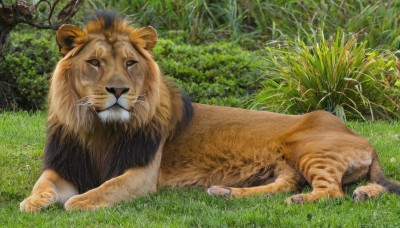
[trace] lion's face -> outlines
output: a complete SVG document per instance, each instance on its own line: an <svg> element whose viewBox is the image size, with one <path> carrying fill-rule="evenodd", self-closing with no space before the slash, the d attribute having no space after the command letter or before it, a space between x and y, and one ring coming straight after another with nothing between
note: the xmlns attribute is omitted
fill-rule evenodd
<svg viewBox="0 0 400 228"><path fill-rule="evenodd" d="M90 37L91 41L82 49L80 54L76 58L75 63L73 67L77 70L74 82L77 92L82 102L91 106L96 112L102 121L128 121L132 111L141 96L145 96L145 91L142 90L144 81L146 77L146 61L130 42L126 37L119 37L112 43L107 41L104 36L98 35L94 35Z"/></svg>
<svg viewBox="0 0 400 228"><path fill-rule="evenodd" d="M61 53L66 56L59 62L58 66L64 69L63 78L53 78L53 80L65 80L71 93L53 95L54 97L71 95L68 99L73 99L81 113L83 109L96 116L103 122L127 122L134 116L137 121L142 121L154 113L152 106L156 106L159 99L159 92L160 77L158 67L152 58L150 52L156 41L157 35L155 30L150 27L136 29L127 25L125 21L119 21L107 27L107 22L101 21L88 22L85 30L71 25L62 26L57 34L57 41L60 46ZM62 87L56 85L51 87ZM54 84L61 83L56 81ZM51 88L56 93L58 92Z"/></svg>

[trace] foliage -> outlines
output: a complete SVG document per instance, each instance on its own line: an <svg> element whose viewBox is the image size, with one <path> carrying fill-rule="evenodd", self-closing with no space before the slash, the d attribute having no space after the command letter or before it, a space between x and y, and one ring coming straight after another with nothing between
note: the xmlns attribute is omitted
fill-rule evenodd
<svg viewBox="0 0 400 228"><path fill-rule="evenodd" d="M253 93L257 87L256 81L265 71L265 60L258 57L257 52L250 52L242 49L232 44L222 42L205 45L193 46L185 44L179 44L173 41L160 39L154 51L156 59L165 75L172 79L184 90L189 94L193 101L212 104L235 106L241 106L248 95ZM48 89L48 83L49 75L53 69L59 56L57 51L57 47L52 34L39 32L18 36L14 33L9 46L10 52L5 57L4 61L0 62L0 91L2 103L0 107L11 109L19 108L26 109L42 109L45 105L45 99Z"/></svg>
<svg viewBox="0 0 400 228"><path fill-rule="evenodd" d="M262 58L259 58L256 52L245 51L239 47L229 43L220 42L205 45L193 46L185 44L178 44L170 40L160 40L154 51L156 59L165 75L169 77L173 80L190 95L193 101L203 103L234 106L241 106L248 95L254 93L258 86L256 82L259 77L264 74L266 61Z"/></svg>
<svg viewBox="0 0 400 228"><path fill-rule="evenodd" d="M367 41L367 46L374 48L383 48L396 51L400 49L400 25L399 21L400 17L400 1L372 1L373 5L366 2L358 1L361 7L359 12L355 13L349 18L347 18L345 26L344 25L345 31L352 32L356 32L362 29L366 35L360 38Z"/></svg>
<svg viewBox="0 0 400 228"><path fill-rule="evenodd" d="M376 117L387 118L399 115L394 112L399 111L398 101L393 95L396 88L395 84L399 77L399 73L396 67L396 58L391 52L383 52L366 48L366 41L359 43L357 42L359 34L354 34L350 36L340 32L326 40L322 33L310 35L308 40L298 40L286 43L287 46L269 46L265 48L269 54L268 59L272 66L266 73L268 80L264 83L265 89L256 96L253 107L276 108L280 111L292 113L301 113L319 109L323 109L331 112L343 119L347 117L367 119L367 117L372 119ZM276 100L282 102L277 105Z"/></svg>
<svg viewBox="0 0 400 228"><path fill-rule="evenodd" d="M354 86L355 81L338 82L346 92L342 97L354 98L359 97L355 101L333 100L340 97L326 97L320 105L342 117L346 115L350 118L392 117L399 112L400 82L393 67L394 57L388 50L400 49L400 26L397 22L400 14L400 2L394 0L384 1L377 0L365 1L354 0L344 1L286 1L278 0L266 1L256 0L252 1L244 0L237 1L227 0L216 1L206 0L182 0L178 1L132 0L91 0L84 3L72 22L81 26L86 15L93 13L93 9L115 8L123 14L133 16L136 26L152 25L158 29L161 39L155 50L155 55L162 71L184 89L195 102L234 106L242 106L251 102L249 96L259 92L262 86L266 87L257 97L258 104L251 106L272 110L296 112L303 112L317 106L295 107L294 97L289 97L288 86L281 79L277 79L277 66L275 60L281 65L296 58L302 48L306 59L313 55L312 50L307 54L306 48L315 48L319 40L317 36L326 37L338 31L345 33L362 31L364 35L357 37L352 50L357 53L353 64L345 67L359 67L370 62L365 73L368 77L359 78L363 91L358 93ZM0 107L34 109L43 107L48 75L53 68L58 55L52 36L46 35L46 46L52 47L44 50L40 47L37 54L17 42L28 35L23 35L13 40L11 46L17 46L25 52L33 52L29 55L11 51L0 65ZM334 71L328 67L341 67L322 63L326 74ZM307 75L311 80L324 82L321 77ZM300 68L301 64L295 61L287 65ZM343 49L344 41L334 41ZM262 97L274 98L267 101L259 102ZM268 80L261 85L260 76ZM341 75L343 80L347 80L349 75ZM25 43L29 48L34 40ZM276 44L281 44L286 48L278 48ZM313 73L318 74L317 69L310 69ZM35 57L40 61L32 62ZM382 63L388 58L387 65ZM201 45L189 45L188 42ZM288 96L279 96L284 92ZM362 58L363 53L369 57ZM372 79L366 79L372 74ZM282 93L270 94L277 91ZM254 50L249 52L244 49Z"/></svg>
<svg viewBox="0 0 400 228"><path fill-rule="evenodd" d="M31 114L24 112L0 113L0 173L3 180L0 184L0 224L5 227L157 227L310 227L400 227L400 221L398 217L400 209L400 200L395 194L385 194L381 197L373 198L360 203L353 202L351 195L355 188L366 183L361 181L344 188L346 198L338 200L329 200L303 205L284 205L284 199L294 193L283 193L271 196L259 196L244 198L231 199L209 196L204 189L183 188L179 189L162 189L158 192L136 199L122 203L113 207L92 212L67 212L61 207L53 206L40 213L20 213L19 204L30 192L41 171L42 153L45 141L45 130L46 114L42 112ZM396 136L400 131L400 122L391 123L378 121L373 123L363 122L349 122L351 127L369 139L379 155L385 173L391 180L400 180L399 159L400 140ZM304 192L311 191L305 188Z"/></svg>
<svg viewBox="0 0 400 228"><path fill-rule="evenodd" d="M363 1L355 0L337 1L333 0L319 1L310 0L298 1L272 0L268 1L256 0L222 0L218 1L208 0L182 0L178 1L168 0L164 1L154 0L113 0L109 1L99 0L91 0L90 2L94 8L115 8L120 11L133 16L136 24L143 25L152 25L163 32L171 30L183 30L187 33L186 42L198 43L225 38L233 40L239 40L245 45L253 48L271 40L279 39L282 34L291 37L295 37L304 31L308 32L322 28L328 34L333 34L338 28L348 32L357 32L364 28L368 36L364 36L368 41L368 47L387 46L392 50L400 49L400 26L398 22L400 13L400 2L396 0L377 0Z"/></svg>
<svg viewBox="0 0 400 228"><path fill-rule="evenodd" d="M12 33L10 41L8 45L8 51L4 57L0 62L0 110L5 108L10 109L20 108L25 109L42 109L45 105L45 99L47 94L49 74L53 69L58 58L58 48L54 39L54 34L41 31L33 33Z"/></svg>

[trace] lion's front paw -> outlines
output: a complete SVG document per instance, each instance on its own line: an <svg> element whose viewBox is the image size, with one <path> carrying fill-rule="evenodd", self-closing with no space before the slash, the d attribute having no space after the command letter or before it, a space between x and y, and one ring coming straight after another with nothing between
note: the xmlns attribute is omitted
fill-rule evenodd
<svg viewBox="0 0 400 228"><path fill-rule="evenodd" d="M65 204L64 206L66 210L94 210L106 207L111 205L109 204L100 197L95 197L91 196L88 194L82 194L70 198Z"/></svg>
<svg viewBox="0 0 400 228"><path fill-rule="evenodd" d="M30 212L37 212L44 208L48 207L51 204L55 203L57 198L55 191L51 190L47 191L32 195L28 197L20 203L20 209L21 211Z"/></svg>

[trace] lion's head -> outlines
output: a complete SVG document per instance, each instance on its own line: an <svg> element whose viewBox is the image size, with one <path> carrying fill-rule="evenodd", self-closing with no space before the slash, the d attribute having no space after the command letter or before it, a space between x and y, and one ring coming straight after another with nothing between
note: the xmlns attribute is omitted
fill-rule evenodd
<svg viewBox="0 0 400 228"><path fill-rule="evenodd" d="M93 18L89 20L84 29L71 25L63 25L57 33L56 39L63 57L58 63L52 78L49 96L49 123L61 123L64 128L74 129L78 131L90 129L97 125L111 125L140 127L149 124L167 125L171 120L174 105L182 106L179 102L175 102L173 96L175 92L171 90L171 86L167 80L163 78L156 63L152 57L151 51L157 41L157 31L151 27L136 28L113 12L99 13Z"/></svg>

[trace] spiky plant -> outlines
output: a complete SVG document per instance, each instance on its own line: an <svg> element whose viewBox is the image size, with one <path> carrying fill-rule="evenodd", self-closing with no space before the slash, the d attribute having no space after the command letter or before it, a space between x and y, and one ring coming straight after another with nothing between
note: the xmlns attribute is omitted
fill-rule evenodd
<svg viewBox="0 0 400 228"><path fill-rule="evenodd" d="M301 40L286 43L284 47L266 47L271 66L266 74L265 89L256 96L252 107L262 109L273 109L290 113L302 113L320 109L326 110L333 113L342 119L351 118L371 119L380 118L390 118L397 115L394 111L399 108L396 101L391 98L392 87L399 76L396 66L396 58L391 52L383 52L366 48L366 41L358 43L359 34L347 35L342 32L338 32L326 40L322 31L317 34L310 34L307 41Z"/></svg>

